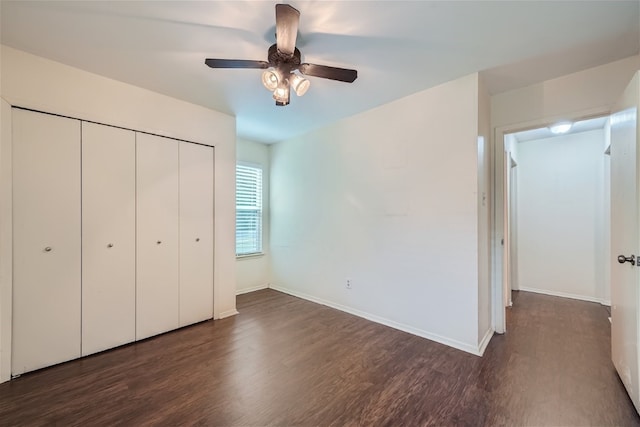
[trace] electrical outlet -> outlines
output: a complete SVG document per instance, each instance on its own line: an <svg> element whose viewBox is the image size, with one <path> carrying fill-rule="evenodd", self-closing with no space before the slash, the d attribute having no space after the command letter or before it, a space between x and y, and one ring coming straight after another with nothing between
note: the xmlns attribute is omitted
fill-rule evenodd
<svg viewBox="0 0 640 427"><path fill-rule="evenodd" d="M352 289L352 284L350 279L346 279L346 281L345 285L347 289Z"/></svg>

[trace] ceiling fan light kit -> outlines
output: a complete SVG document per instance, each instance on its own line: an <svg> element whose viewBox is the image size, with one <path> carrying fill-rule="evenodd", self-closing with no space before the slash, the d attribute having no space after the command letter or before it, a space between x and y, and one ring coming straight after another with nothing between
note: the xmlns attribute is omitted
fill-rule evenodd
<svg viewBox="0 0 640 427"><path fill-rule="evenodd" d="M285 106L289 104L290 96L290 92L287 79L284 79L273 92L273 97L276 102L276 106Z"/></svg>
<svg viewBox="0 0 640 427"><path fill-rule="evenodd" d="M262 82L265 88L273 92L277 87L280 79L278 74L274 68L269 68L263 72L262 77Z"/></svg>
<svg viewBox="0 0 640 427"><path fill-rule="evenodd" d="M297 96L303 96L307 91L310 86L309 80L294 72L290 72L288 76L284 75L280 70L273 68L269 68L262 73L262 82L265 88L273 93L273 97L277 106L284 106L289 103L290 93L290 89L293 89Z"/></svg>
<svg viewBox="0 0 640 427"><path fill-rule="evenodd" d="M297 96L303 96L308 90L310 86L310 81L307 79L296 73L290 73L290 85L294 90Z"/></svg>
<svg viewBox="0 0 640 427"><path fill-rule="evenodd" d="M278 106L285 106L289 104L291 88L298 96L302 96L309 90L310 82L304 75L351 83L357 78L357 70L348 69L305 63L301 63L301 52L295 46L300 15L299 11L289 5L283 4L276 4L276 43L268 48L268 61L239 60L217 59L209 58L204 61L206 65L212 68L266 69L262 74L262 82L265 88L273 92L273 98Z"/></svg>

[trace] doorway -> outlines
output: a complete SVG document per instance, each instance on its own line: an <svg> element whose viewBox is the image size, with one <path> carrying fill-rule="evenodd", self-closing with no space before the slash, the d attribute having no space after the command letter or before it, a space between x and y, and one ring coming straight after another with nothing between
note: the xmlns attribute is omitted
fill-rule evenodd
<svg viewBox="0 0 640 427"><path fill-rule="evenodd" d="M610 212L608 147L610 142L608 116L575 121L561 132L554 133L552 127L542 127L504 134L504 178L505 210L504 245L505 263L503 267L504 287L504 308L512 305L512 291L523 291L595 302L610 306L610 247L609 230Z"/></svg>

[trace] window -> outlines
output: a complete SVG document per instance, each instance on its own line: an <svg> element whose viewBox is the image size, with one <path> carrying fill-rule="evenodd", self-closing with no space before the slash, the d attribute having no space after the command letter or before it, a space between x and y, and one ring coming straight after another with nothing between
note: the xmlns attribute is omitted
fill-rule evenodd
<svg viewBox="0 0 640 427"><path fill-rule="evenodd" d="M262 253L262 168L243 164L236 165L236 256Z"/></svg>

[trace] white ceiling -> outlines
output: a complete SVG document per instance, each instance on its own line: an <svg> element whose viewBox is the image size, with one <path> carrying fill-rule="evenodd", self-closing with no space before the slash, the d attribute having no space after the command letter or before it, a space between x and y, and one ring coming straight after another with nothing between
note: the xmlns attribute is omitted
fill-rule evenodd
<svg viewBox="0 0 640 427"><path fill-rule="evenodd" d="M293 97L288 107L276 107L270 93L261 86L261 70L214 70L203 65L206 57L266 60L268 47L274 42L275 1L13 1L1 0L1 40L3 44L73 66L236 116L238 136L264 142L279 141L447 81L482 70L491 93L497 93L638 54L640 45L640 1L593 0L575 1L294 1L289 3L301 11L299 47L306 62L358 69L359 78L352 84L312 78L310 91L302 98Z"/></svg>

